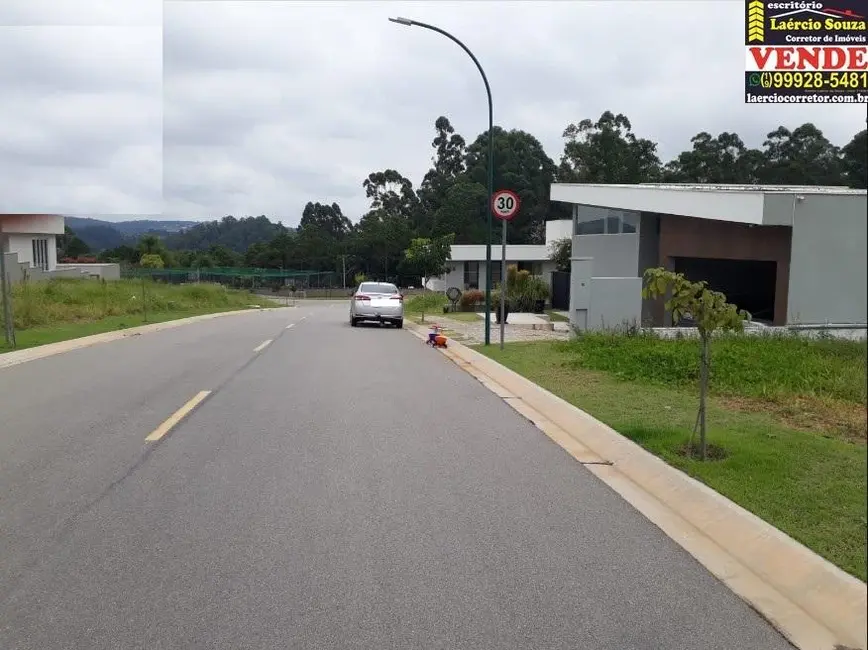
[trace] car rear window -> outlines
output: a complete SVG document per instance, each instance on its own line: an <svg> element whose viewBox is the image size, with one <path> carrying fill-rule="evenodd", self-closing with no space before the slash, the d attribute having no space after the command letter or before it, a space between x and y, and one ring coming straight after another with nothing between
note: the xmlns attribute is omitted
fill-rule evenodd
<svg viewBox="0 0 868 650"><path fill-rule="evenodd" d="M364 293L375 293L394 294L399 292L396 286L391 284L369 283L362 283L360 286L359 292Z"/></svg>

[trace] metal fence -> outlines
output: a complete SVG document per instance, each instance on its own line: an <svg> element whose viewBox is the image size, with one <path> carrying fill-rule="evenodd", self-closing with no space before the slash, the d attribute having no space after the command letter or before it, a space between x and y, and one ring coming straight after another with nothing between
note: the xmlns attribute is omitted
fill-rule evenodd
<svg viewBox="0 0 868 650"><path fill-rule="evenodd" d="M172 284L178 284L204 282L222 284L233 288L254 290L269 289L276 291L285 288L294 288L299 291L316 289L335 289L341 286L340 274L335 272L327 272L224 267L189 269L180 268L158 269L137 267L122 269L122 277L135 278L145 277L154 281Z"/></svg>

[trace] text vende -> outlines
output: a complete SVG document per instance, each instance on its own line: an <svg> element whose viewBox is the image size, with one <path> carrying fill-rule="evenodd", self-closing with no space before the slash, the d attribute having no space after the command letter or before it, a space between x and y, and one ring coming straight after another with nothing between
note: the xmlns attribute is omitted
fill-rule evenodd
<svg viewBox="0 0 868 650"><path fill-rule="evenodd" d="M796 70L839 71L861 71L868 70L868 46L751 46L746 48L745 71Z"/></svg>

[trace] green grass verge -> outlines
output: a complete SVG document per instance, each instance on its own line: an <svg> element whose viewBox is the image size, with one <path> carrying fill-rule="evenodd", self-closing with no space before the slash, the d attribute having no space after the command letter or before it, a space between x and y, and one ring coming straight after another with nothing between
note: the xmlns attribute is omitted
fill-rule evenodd
<svg viewBox="0 0 868 650"><path fill-rule="evenodd" d="M432 292L416 295L405 299L404 304L405 313L412 316L420 315L443 316L443 308L449 302L444 293Z"/></svg>
<svg viewBox="0 0 868 650"><path fill-rule="evenodd" d="M636 337L587 336L572 342L510 343L503 352L495 347L477 349L591 414L677 468L698 479L780 529L856 577L866 580L866 513L868 509L865 434L865 343L785 339L759 341L746 337L713 343L713 385L708 414L708 441L724 448L728 456L722 460L702 462L685 457L678 450L687 442L696 417L697 395L691 376L692 357L699 353L696 341L666 341ZM861 436L853 434L851 418L834 414L840 408L861 420ZM784 405L789 399L796 405L796 414Z"/></svg>
<svg viewBox="0 0 868 650"><path fill-rule="evenodd" d="M448 314L443 314L441 318L445 319L463 322L476 323L482 322L483 319L475 312L451 312Z"/></svg>
<svg viewBox="0 0 868 650"><path fill-rule="evenodd" d="M21 349L150 323L161 322L198 315L242 309L264 300L245 291L237 291L211 284L167 285L147 281L143 289L141 280L123 280L103 283L92 280L53 279L49 281L15 286L13 292L14 318L17 348ZM0 339L0 352L10 351L4 339Z"/></svg>
<svg viewBox="0 0 868 650"><path fill-rule="evenodd" d="M551 322L569 322L569 318L551 309L545 311Z"/></svg>
<svg viewBox="0 0 868 650"><path fill-rule="evenodd" d="M447 314L443 314L443 308L449 304L449 300L443 293L435 292L430 292L423 294L415 295L405 300L405 313L410 317L425 316L426 323L449 319L464 322L481 322L478 314L474 312L451 312Z"/></svg>

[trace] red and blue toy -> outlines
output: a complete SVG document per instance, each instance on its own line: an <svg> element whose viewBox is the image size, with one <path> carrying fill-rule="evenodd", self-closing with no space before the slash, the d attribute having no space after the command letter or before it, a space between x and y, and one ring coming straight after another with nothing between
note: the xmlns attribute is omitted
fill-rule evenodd
<svg viewBox="0 0 868 650"><path fill-rule="evenodd" d="M433 324L430 329L426 343L427 344L435 348L448 348L447 339L442 333L443 328L436 324Z"/></svg>

